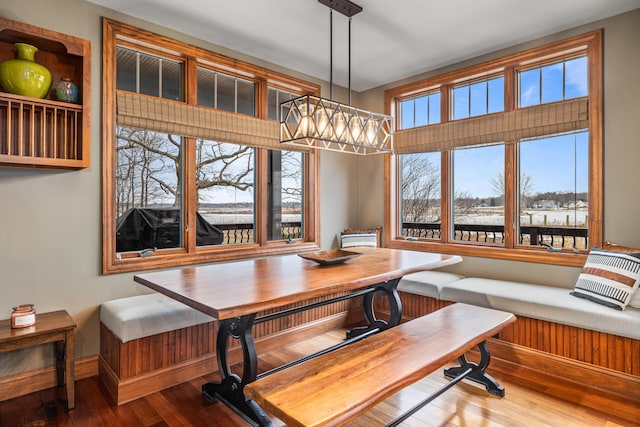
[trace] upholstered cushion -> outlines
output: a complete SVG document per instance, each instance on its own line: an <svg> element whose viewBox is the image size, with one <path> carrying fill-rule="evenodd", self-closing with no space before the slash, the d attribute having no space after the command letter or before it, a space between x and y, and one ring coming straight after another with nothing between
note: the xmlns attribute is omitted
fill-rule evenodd
<svg viewBox="0 0 640 427"><path fill-rule="evenodd" d="M603 332L636 339L640 339L640 309L629 307L623 311L614 310L587 300L573 297L568 289L542 285L481 278L465 278L445 285L442 289L440 296L442 300L459 302L512 312L517 315Z"/></svg>
<svg viewBox="0 0 640 427"><path fill-rule="evenodd" d="M635 248L619 245L615 243L610 242L606 241L602 246L602 249L621 252L626 253L631 253L640 254L640 248ZM636 308L640 308L640 287L632 295L628 305Z"/></svg>
<svg viewBox="0 0 640 427"><path fill-rule="evenodd" d="M421 295L434 298L439 299L442 287L450 283L461 279L465 276L445 272L428 270L430 271L423 271L406 275L401 279L398 285L398 290L404 292Z"/></svg>
<svg viewBox="0 0 640 427"><path fill-rule="evenodd" d="M377 234L374 230L373 232L342 232L340 238L340 244L341 248L358 247L378 247L378 239Z"/></svg>
<svg viewBox="0 0 640 427"><path fill-rule="evenodd" d="M345 228L342 232L349 233L368 233L375 232L377 235L377 245L382 248L383 244L382 231L382 226L377 226L379 227L369 228Z"/></svg>
<svg viewBox="0 0 640 427"><path fill-rule="evenodd" d="M157 293L153 293L108 301L102 304L100 310L100 321L119 338L123 343L140 338L213 321L213 318L201 312L164 295Z"/></svg>
<svg viewBox="0 0 640 427"><path fill-rule="evenodd" d="M574 288L572 295L577 297L584 298L611 308L622 310L626 307L640 283L640 254L620 252L594 248L590 253Z"/></svg>

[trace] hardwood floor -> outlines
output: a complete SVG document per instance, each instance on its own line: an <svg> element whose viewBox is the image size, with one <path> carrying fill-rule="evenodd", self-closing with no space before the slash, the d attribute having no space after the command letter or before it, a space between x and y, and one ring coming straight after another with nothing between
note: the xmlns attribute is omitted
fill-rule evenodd
<svg viewBox="0 0 640 427"><path fill-rule="evenodd" d="M106 427L129 426L218 426L223 427L248 426L243 420L221 403L211 404L201 396L200 388L202 383L219 379L218 374L211 374L116 407L97 377L76 381L76 408L67 414L63 402L64 389L60 387L46 390L0 403L0 427L33 426L102 426ZM542 391L549 386L539 382L525 384L519 381L515 382L503 377L500 371L492 374L506 389L506 396L501 399L488 394L483 388L466 382L460 383L439 397L402 424L406 427L451 426L467 427L518 426L550 426L554 427L591 426L640 426L640 420L634 423L616 418L614 414L594 410L545 395ZM424 398L432 391L447 381L440 370L382 402L371 411L352 423L349 427L373 427L383 425ZM344 331L335 331L263 355L260 360L260 369L267 369L337 342L343 338ZM280 427L284 424L274 418L274 425Z"/></svg>

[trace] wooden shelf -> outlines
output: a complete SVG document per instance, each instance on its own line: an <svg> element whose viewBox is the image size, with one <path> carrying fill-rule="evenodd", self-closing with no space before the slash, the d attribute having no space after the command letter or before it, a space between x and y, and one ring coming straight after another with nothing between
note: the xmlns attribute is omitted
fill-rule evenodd
<svg viewBox="0 0 640 427"><path fill-rule="evenodd" d="M0 17L0 60L15 58L16 50L13 43L24 42L37 46L36 62L48 68L55 83L63 77L69 77L78 87L78 103L61 102L50 99L37 99L0 92L0 166L14 166L48 168L79 169L89 167L90 161L90 41Z"/></svg>

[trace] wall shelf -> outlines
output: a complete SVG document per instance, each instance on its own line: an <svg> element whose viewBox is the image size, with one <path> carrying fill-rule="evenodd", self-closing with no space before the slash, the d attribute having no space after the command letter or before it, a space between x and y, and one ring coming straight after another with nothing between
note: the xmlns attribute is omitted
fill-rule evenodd
<svg viewBox="0 0 640 427"><path fill-rule="evenodd" d="M39 99L0 92L0 166L13 166L46 168L79 169L89 167L90 161L90 42L86 40L0 17L0 61L17 57L14 42L24 42L37 46L36 62L45 66L51 71L54 83L65 77L69 77L78 87L78 103L61 102L51 99Z"/></svg>

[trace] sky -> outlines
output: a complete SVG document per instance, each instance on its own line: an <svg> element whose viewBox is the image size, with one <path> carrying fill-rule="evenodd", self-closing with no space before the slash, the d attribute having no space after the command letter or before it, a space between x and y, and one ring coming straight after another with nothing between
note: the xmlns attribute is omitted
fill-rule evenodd
<svg viewBox="0 0 640 427"><path fill-rule="evenodd" d="M588 192L588 132L582 132L575 135L570 134L520 143L520 166L521 174L525 173L531 176L532 193L557 192ZM496 145L482 147L456 150L454 154L454 192L467 192L476 197L488 197L497 196L490 181L501 172L504 174L504 145Z"/></svg>
<svg viewBox="0 0 640 427"><path fill-rule="evenodd" d="M531 193L558 192L588 192L588 132L571 134L532 141L524 141L519 144L520 174L527 173L531 178ZM524 107L579 97L587 95L587 60L585 55L555 63L518 72L519 106ZM491 181L500 173L504 174L504 145L497 145L455 150L454 155L454 193L464 192L482 198L497 196ZM498 77L491 79L458 86L453 89L452 118L456 120L504 110L504 78ZM401 105L401 129L441 122L439 114L433 114L440 102L439 91L403 101ZM439 164L439 155L434 154L433 164Z"/></svg>

